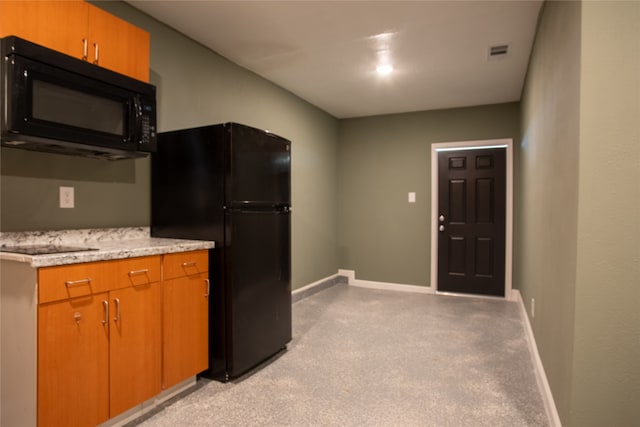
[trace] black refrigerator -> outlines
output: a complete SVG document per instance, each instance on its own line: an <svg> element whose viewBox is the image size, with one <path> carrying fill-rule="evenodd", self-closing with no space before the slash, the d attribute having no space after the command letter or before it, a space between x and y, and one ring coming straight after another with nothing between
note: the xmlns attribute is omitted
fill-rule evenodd
<svg viewBox="0 0 640 427"><path fill-rule="evenodd" d="M291 276L290 141L271 133L236 123L219 124L158 134L158 150L152 156L152 207L151 236L215 241L215 248L210 251L209 344L209 369L202 375L223 381L238 377L285 349L291 338Z"/></svg>

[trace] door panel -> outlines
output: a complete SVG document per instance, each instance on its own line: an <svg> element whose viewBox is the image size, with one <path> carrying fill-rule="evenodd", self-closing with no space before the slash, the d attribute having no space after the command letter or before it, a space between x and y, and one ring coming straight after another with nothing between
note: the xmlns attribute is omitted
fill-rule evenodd
<svg viewBox="0 0 640 427"><path fill-rule="evenodd" d="M449 183L449 214L451 223L463 224L466 222L467 214L467 207L466 203L467 199L466 180L451 180Z"/></svg>
<svg viewBox="0 0 640 427"><path fill-rule="evenodd" d="M504 296L505 224L506 189L506 148L438 152L438 217L438 291L500 296Z"/></svg>
<svg viewBox="0 0 640 427"><path fill-rule="evenodd" d="M89 61L93 62L97 53L98 60L97 65L129 76L145 82L149 82L149 56L150 37L149 33L127 22L96 7L89 5L89 38L91 45L89 49Z"/></svg>
<svg viewBox="0 0 640 427"><path fill-rule="evenodd" d="M157 152L151 157L152 173L151 221L152 225L152 235L162 237L175 237L200 240L215 240L217 245L222 245L224 234L224 217L222 207L224 203L224 166L222 144L225 131L221 125L217 125L159 133Z"/></svg>
<svg viewBox="0 0 640 427"><path fill-rule="evenodd" d="M97 425L109 419L109 381L108 340L109 328L105 321L105 304L107 300L107 293L101 293L40 305L38 309L38 373L37 378L38 426L82 426Z"/></svg>
<svg viewBox="0 0 640 427"><path fill-rule="evenodd" d="M290 233L290 213L286 211L246 211L234 210L227 213L229 217L228 250L230 255L227 259L227 280L231 289L230 320L231 338L228 356L229 366L229 373L233 378L280 350L291 340Z"/></svg>
<svg viewBox="0 0 640 427"><path fill-rule="evenodd" d="M495 197L494 196L494 180L489 178L483 178L476 180L476 217L477 223L492 223L494 220Z"/></svg>
<svg viewBox="0 0 640 427"><path fill-rule="evenodd" d="M163 388L166 389L175 385L191 376L208 369L208 309L207 272L193 275L166 280L163 285Z"/></svg>
<svg viewBox="0 0 640 427"><path fill-rule="evenodd" d="M161 335L160 284L156 283L139 286L133 286L110 292L111 321L110 332L110 416L113 417L161 392Z"/></svg>
<svg viewBox="0 0 640 427"><path fill-rule="evenodd" d="M228 206L240 207L242 202L251 202L290 205L290 165L291 159L290 142L273 134L267 133L260 130L233 123L230 127L227 145L230 160L228 164L229 168L226 183L226 202Z"/></svg>
<svg viewBox="0 0 640 427"><path fill-rule="evenodd" d="M85 2L75 1L0 1L0 37L14 35L61 52L79 59L83 58L83 39L87 39L88 27L88 11L89 7Z"/></svg>

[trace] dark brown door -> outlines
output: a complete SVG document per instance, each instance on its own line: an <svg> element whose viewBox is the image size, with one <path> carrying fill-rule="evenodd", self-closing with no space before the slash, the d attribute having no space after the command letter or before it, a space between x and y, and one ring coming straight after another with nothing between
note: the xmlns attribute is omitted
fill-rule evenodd
<svg viewBox="0 0 640 427"><path fill-rule="evenodd" d="M455 151L444 151L438 153L438 257L438 291L498 296L504 296L505 262L506 148L501 148Z"/></svg>

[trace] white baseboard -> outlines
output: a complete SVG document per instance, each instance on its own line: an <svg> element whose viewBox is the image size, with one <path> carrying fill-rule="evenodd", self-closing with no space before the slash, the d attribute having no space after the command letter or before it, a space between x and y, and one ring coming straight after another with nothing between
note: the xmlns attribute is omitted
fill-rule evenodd
<svg viewBox="0 0 640 427"><path fill-rule="evenodd" d="M553 397L544 369L538 350L536 342L521 294L518 289L511 289L512 300L517 302L520 308L521 315L525 329L525 333L531 356L532 356L536 381L542 397L550 426L555 427L561 427L561 423Z"/></svg>
<svg viewBox="0 0 640 427"><path fill-rule="evenodd" d="M434 293L438 295L447 296L451 296L465 298L483 299L492 300L504 300L508 298L500 296L483 295L477 294L462 293L454 292L435 291ZM514 302L515 300L510 299Z"/></svg>
<svg viewBox="0 0 640 427"><path fill-rule="evenodd" d="M349 270L339 269L338 271L338 275L341 276L347 277L348 281L348 284L351 285L355 280L355 271L353 270Z"/></svg>
<svg viewBox="0 0 640 427"><path fill-rule="evenodd" d="M434 293L431 287L420 286L414 285L400 284L385 282L370 281L357 279L355 277L355 272L352 270L339 270L340 275L348 277L348 284L351 286L361 287L375 289L390 290L404 292L409 292L427 294L432 294Z"/></svg>
<svg viewBox="0 0 640 427"><path fill-rule="evenodd" d="M340 272L335 274L316 281L314 282L292 291L292 295L296 295L302 293L322 284L330 280L332 280L340 276Z"/></svg>

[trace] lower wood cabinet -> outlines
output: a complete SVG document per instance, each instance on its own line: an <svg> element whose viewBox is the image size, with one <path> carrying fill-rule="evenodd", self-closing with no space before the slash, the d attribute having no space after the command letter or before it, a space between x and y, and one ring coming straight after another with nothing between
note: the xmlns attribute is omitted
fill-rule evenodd
<svg viewBox="0 0 640 427"><path fill-rule="evenodd" d="M149 409L188 383L191 378L208 367L208 250L57 266L36 268L22 261L0 259L0 354L2 361L2 380L0 384L0 426L96 426L120 414L122 419L142 414L143 407Z"/></svg>
<svg viewBox="0 0 640 427"><path fill-rule="evenodd" d="M170 254L164 256L163 305L163 388L168 388L208 368L208 314L209 300L208 261L208 250L193 252Z"/></svg>
<svg viewBox="0 0 640 427"><path fill-rule="evenodd" d="M108 299L108 293L104 293L39 305L38 310L38 389L38 426L94 426L109 419L109 326L102 323L105 317L103 305Z"/></svg>
<svg viewBox="0 0 640 427"><path fill-rule="evenodd" d="M113 303L110 331L110 380L109 384L110 394L110 417L117 415L134 406L147 400L161 392L161 313L160 299L161 293L160 284L156 283L129 287L110 292L110 298Z"/></svg>
<svg viewBox="0 0 640 427"><path fill-rule="evenodd" d="M39 426L95 426L159 394L163 388L169 388L208 368L208 309L209 305L208 250L181 253L42 268L38 272L37 341L37 420Z"/></svg>
<svg viewBox="0 0 640 427"><path fill-rule="evenodd" d="M95 426L159 394L162 386L162 310L161 255L131 259L42 268L38 272L38 322L37 388L38 426Z"/></svg>

